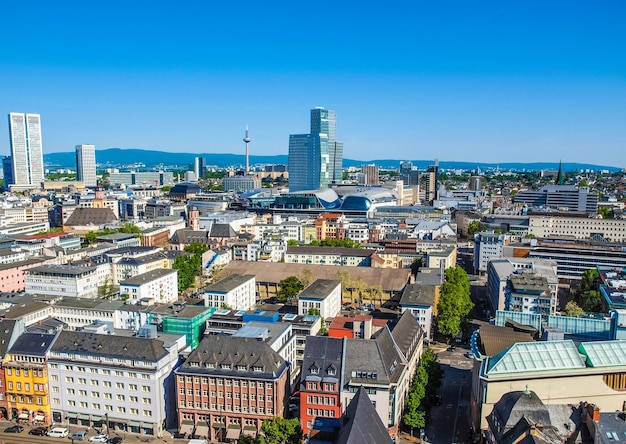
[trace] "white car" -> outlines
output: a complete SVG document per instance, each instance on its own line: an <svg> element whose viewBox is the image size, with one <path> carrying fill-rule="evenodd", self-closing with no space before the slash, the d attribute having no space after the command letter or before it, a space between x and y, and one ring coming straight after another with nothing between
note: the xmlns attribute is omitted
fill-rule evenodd
<svg viewBox="0 0 626 444"><path fill-rule="evenodd" d="M48 431L47 435L51 437L56 437L63 438L68 436L69 434L69 429L64 427L56 427Z"/></svg>
<svg viewBox="0 0 626 444"><path fill-rule="evenodd" d="M90 442L100 442L104 443L108 442L108 435L102 434L98 434L100 435L96 435L90 438L89 439Z"/></svg>

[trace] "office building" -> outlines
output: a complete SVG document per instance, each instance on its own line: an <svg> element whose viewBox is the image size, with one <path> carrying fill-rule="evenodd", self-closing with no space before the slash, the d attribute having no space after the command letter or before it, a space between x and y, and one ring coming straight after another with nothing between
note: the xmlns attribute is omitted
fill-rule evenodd
<svg viewBox="0 0 626 444"><path fill-rule="evenodd" d="M83 182L86 187L97 187L96 167L95 146L93 145L82 144L76 146L76 162L77 180Z"/></svg>
<svg viewBox="0 0 626 444"><path fill-rule="evenodd" d="M3 165L4 190L9 192L10 188L9 185L14 184L13 173L13 167L12 160L11 156L4 156L2 161Z"/></svg>
<svg viewBox="0 0 626 444"><path fill-rule="evenodd" d="M521 191L514 196L514 203L525 205L529 207L555 209L578 212L583 212L589 214L597 214L598 208L598 194L594 192L589 192L589 189L585 187L577 188L573 186L561 185L545 185L539 191L527 190Z"/></svg>
<svg viewBox="0 0 626 444"><path fill-rule="evenodd" d="M201 179L206 171L206 159L201 157L196 157L194 161L194 168L193 170L196 176L197 180Z"/></svg>
<svg viewBox="0 0 626 444"><path fill-rule="evenodd" d="M13 168L13 172L12 176L13 184L21 186L30 185L40 186L44 179L43 157L40 116L39 114L9 113L9 131L11 156Z"/></svg>
<svg viewBox="0 0 626 444"><path fill-rule="evenodd" d="M432 205L433 201L438 200L438 163L436 160L435 165L429 166L426 172L426 178L425 201L426 204Z"/></svg>
<svg viewBox="0 0 626 444"><path fill-rule="evenodd" d="M331 183L339 183L342 178L342 167L343 143L336 140L336 116L334 111L319 107L311 110L311 134L300 134L290 135L289 144L289 187L290 191L314 190L328 187Z"/></svg>
<svg viewBox="0 0 626 444"><path fill-rule="evenodd" d="M358 185L379 185L379 167L374 164L369 164L367 165L362 165L361 170L361 174L358 178Z"/></svg>
<svg viewBox="0 0 626 444"><path fill-rule="evenodd" d="M400 177L403 181L405 186L410 187L419 185L419 171L417 167L413 165L411 161L404 161L406 162L401 162L400 167Z"/></svg>

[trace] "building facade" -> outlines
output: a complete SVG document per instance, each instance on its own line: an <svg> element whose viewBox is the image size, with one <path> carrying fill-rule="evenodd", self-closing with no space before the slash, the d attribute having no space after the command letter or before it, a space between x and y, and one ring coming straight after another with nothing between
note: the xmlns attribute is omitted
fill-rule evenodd
<svg viewBox="0 0 626 444"><path fill-rule="evenodd" d="M29 185L40 187L44 179L43 156L40 114L9 113L9 129L11 156L13 166L12 171L13 184L20 186Z"/></svg>
<svg viewBox="0 0 626 444"><path fill-rule="evenodd" d="M95 145L82 144L76 146L76 157L77 179L78 181L82 181L86 187L97 187L96 165Z"/></svg>
<svg viewBox="0 0 626 444"><path fill-rule="evenodd" d="M342 284L340 280L317 279L300 293L298 297L298 314L305 315L309 313L309 310L314 309L319 311L319 315L324 319L332 318L339 314L341 309L342 297Z"/></svg>
<svg viewBox="0 0 626 444"><path fill-rule="evenodd" d="M198 347L176 371L176 385L179 431L190 436L205 437L214 441L235 440L242 434L257 435L264 420L284 416L288 396L289 366L267 343L252 338L210 335L205 337Z"/></svg>
<svg viewBox="0 0 626 444"><path fill-rule="evenodd" d="M248 310L254 307L256 300L256 279L254 275L231 275L219 281L206 287L203 294L201 296L204 300L206 307L214 307L216 308L229 307L236 310Z"/></svg>
<svg viewBox="0 0 626 444"><path fill-rule="evenodd" d="M178 270L174 269L158 269L146 273L135 276L120 282L120 296L126 296L129 303L137 303L142 300L151 300L151 303L158 304L166 304L178 300Z"/></svg>

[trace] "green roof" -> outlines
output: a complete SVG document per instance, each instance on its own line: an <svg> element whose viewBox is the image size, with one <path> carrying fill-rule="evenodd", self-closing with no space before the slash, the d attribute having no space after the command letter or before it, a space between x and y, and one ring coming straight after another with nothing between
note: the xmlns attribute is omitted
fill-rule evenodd
<svg viewBox="0 0 626 444"><path fill-rule="evenodd" d="M587 356L587 364L591 367L601 367L622 366L626 365L626 341L613 340L611 341L602 341L581 343L578 348L581 353Z"/></svg>
<svg viewBox="0 0 626 444"><path fill-rule="evenodd" d="M569 340L553 341L529 342L517 343L489 359L487 374L492 375L522 372L534 372L556 370L574 369L586 367L584 357L580 355L579 351L573 341Z"/></svg>

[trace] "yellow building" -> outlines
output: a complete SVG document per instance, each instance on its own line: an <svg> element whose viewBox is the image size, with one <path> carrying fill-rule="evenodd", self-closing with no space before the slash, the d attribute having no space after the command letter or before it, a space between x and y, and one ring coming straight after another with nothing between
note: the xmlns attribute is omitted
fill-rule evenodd
<svg viewBox="0 0 626 444"><path fill-rule="evenodd" d="M2 362L5 376L5 391L9 418L17 421L34 423L51 424L51 410L48 379L47 362L50 348L56 338L57 334L24 333L16 341L7 353Z"/></svg>

